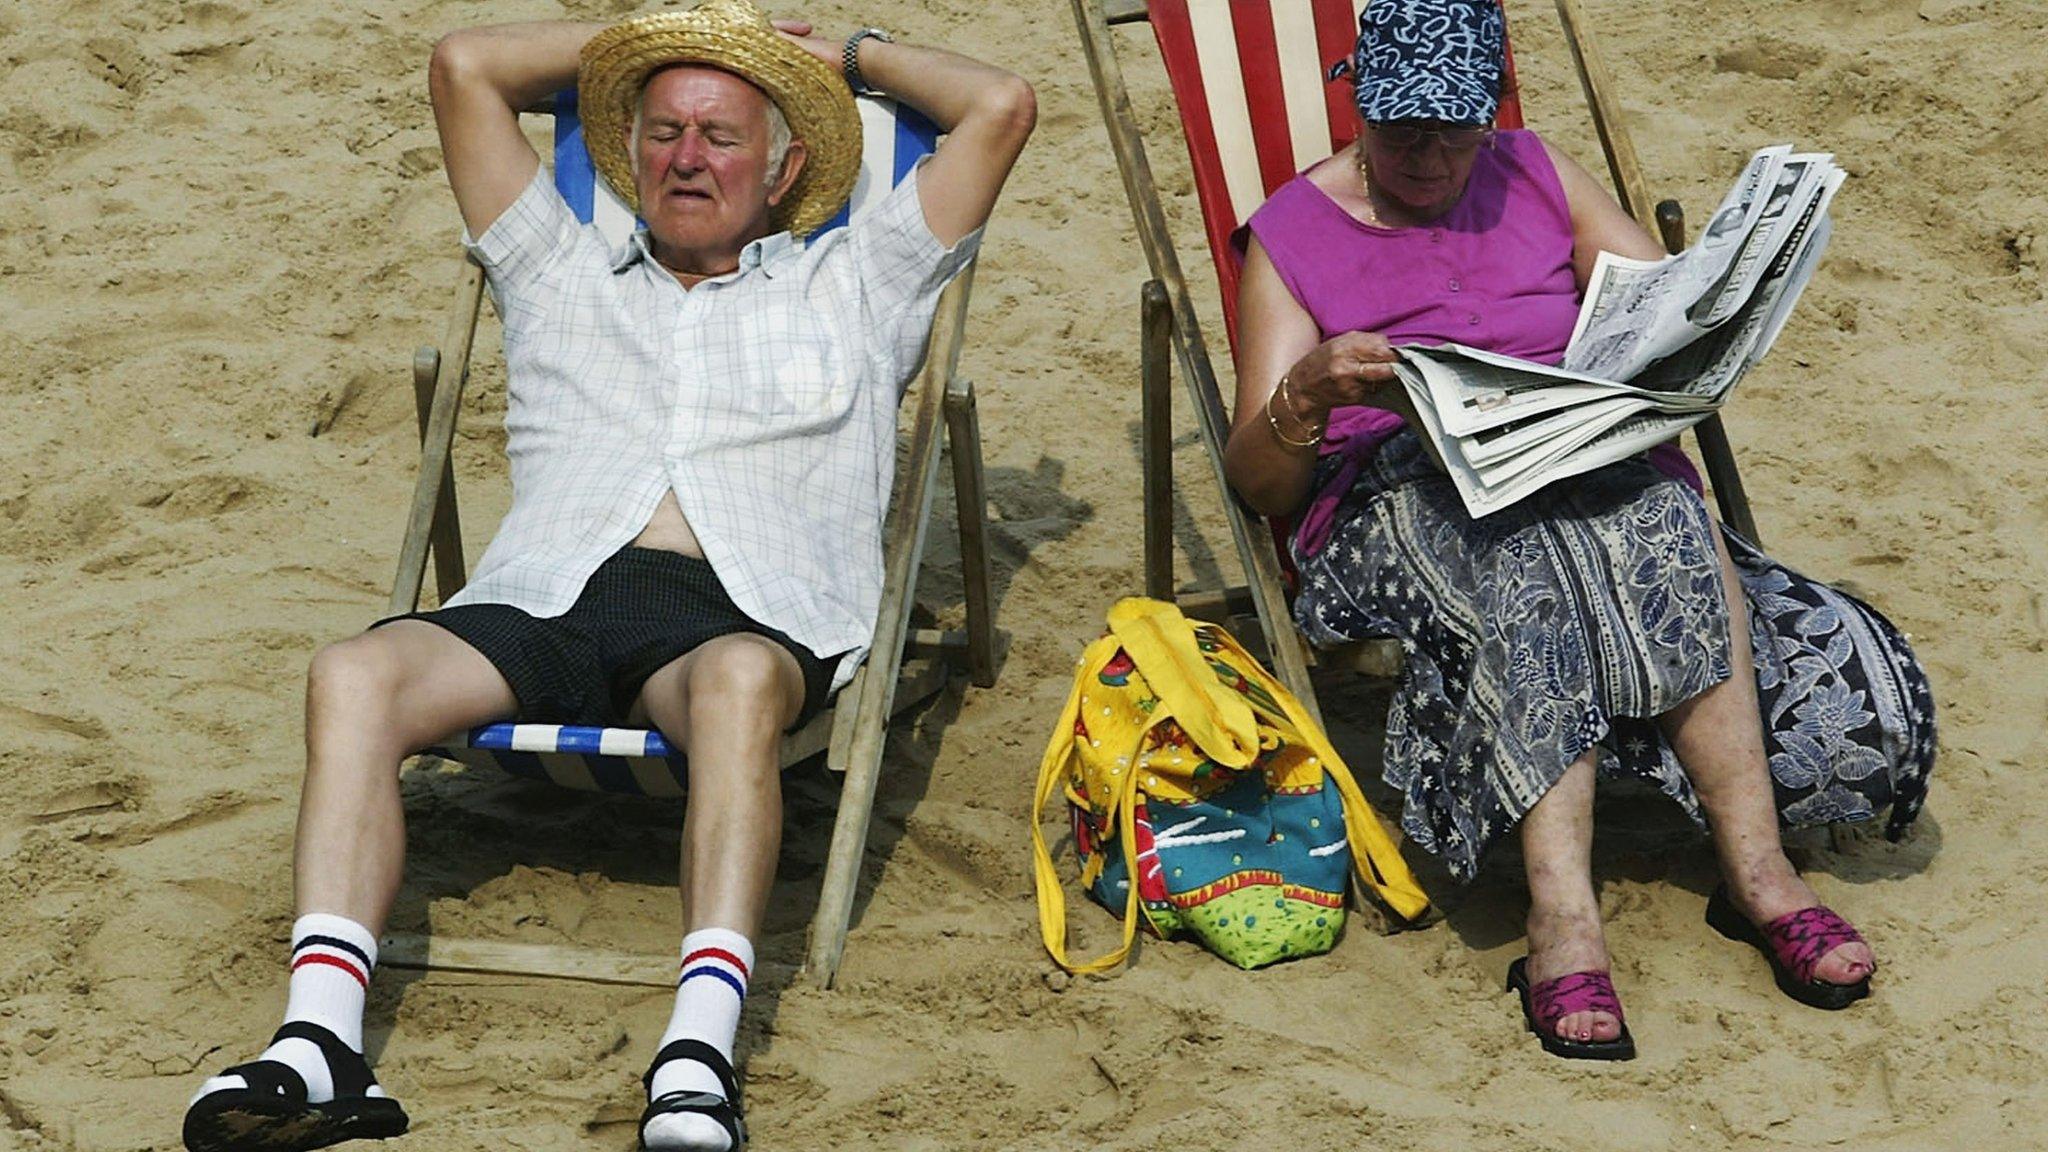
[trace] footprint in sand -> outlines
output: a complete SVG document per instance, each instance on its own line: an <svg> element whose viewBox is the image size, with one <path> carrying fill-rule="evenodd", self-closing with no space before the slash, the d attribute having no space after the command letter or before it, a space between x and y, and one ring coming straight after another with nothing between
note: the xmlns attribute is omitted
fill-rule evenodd
<svg viewBox="0 0 2048 1152"><path fill-rule="evenodd" d="M32 819L40 824L116 811L134 811L137 806L135 798L136 790L133 781L103 781L57 790L44 797L32 810Z"/></svg>

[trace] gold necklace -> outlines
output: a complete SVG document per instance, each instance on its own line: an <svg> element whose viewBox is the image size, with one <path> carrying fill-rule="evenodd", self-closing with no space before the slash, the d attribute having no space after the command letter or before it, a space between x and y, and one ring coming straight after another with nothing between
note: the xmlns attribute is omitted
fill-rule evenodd
<svg viewBox="0 0 2048 1152"><path fill-rule="evenodd" d="M1354 143L1354 154L1355 166L1359 177L1368 219L1365 222L1376 227L1389 227L1382 220L1373 197L1373 183L1368 169L1363 142Z"/></svg>
<svg viewBox="0 0 2048 1152"><path fill-rule="evenodd" d="M1368 217L1367 223L1376 227L1389 228L1410 227L1432 222L1456 207L1461 200L1465 187L1461 186L1436 215L1407 225L1387 223L1381 215L1373 196L1374 185L1367 164L1364 149L1361 142L1354 145L1355 166L1359 176L1365 200Z"/></svg>

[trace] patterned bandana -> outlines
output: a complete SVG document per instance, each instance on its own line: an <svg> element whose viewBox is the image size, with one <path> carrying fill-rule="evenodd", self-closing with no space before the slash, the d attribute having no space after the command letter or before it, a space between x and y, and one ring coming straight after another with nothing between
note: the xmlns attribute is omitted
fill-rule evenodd
<svg viewBox="0 0 2048 1152"><path fill-rule="evenodd" d="M1360 115L1371 124L1417 119L1476 126L1491 124L1496 111L1504 59L1505 23L1499 0L1373 0L1365 6L1354 54L1331 69L1331 78L1350 74Z"/></svg>

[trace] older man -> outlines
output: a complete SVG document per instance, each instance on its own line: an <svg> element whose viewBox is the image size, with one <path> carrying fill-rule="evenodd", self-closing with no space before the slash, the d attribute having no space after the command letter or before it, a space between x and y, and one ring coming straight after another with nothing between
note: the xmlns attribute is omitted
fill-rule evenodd
<svg viewBox="0 0 2048 1152"><path fill-rule="evenodd" d="M651 723L689 755L692 788L683 834L681 882L687 929L676 1008L648 1074L643 1146L726 1150L745 1141L731 1050L780 843L780 735L816 712L868 646L880 593L880 524L890 484L898 387L919 357L940 288L963 266L1035 119L1033 91L1014 75L946 52L899 43L875 28L825 40L799 22L770 23L743 0L710 2L617 25L526 24L457 31L434 49L429 84L454 197L505 323L513 504L469 586L441 610L390 620L315 655L307 689L307 758L295 856L296 910L286 1022L261 1055L205 1082L185 1117L190 1150L307 1148L404 1132L406 1115L377 1085L361 1054L361 1012L380 933L400 884L404 836L396 773L404 756L474 725L514 717L541 722ZM578 80L592 161L647 225L618 252L576 223L520 130L515 112ZM925 113L948 134L935 154L861 219L808 247L799 239L837 211L858 169L859 126L849 90L882 90Z"/></svg>

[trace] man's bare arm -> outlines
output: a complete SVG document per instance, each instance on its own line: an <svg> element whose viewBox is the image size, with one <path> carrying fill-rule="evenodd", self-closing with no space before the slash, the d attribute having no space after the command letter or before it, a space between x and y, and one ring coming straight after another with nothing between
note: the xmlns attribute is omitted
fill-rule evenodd
<svg viewBox="0 0 2048 1152"><path fill-rule="evenodd" d="M579 51L604 25L595 23L542 22L468 28L451 33L438 41L430 60L429 87L447 172L463 221L472 236L480 236L519 197L538 169L539 159L518 125L517 112L576 82Z"/></svg>
<svg viewBox="0 0 2048 1152"><path fill-rule="evenodd" d="M948 136L918 175L918 193L927 225L940 242L951 245L986 222L1006 178L1036 123L1035 93L1024 79L1002 69L945 50L868 38L859 45L859 67L866 84L908 104L931 119ZM796 21L778 21L777 26L838 69L841 43L810 36L810 25Z"/></svg>

